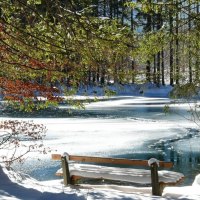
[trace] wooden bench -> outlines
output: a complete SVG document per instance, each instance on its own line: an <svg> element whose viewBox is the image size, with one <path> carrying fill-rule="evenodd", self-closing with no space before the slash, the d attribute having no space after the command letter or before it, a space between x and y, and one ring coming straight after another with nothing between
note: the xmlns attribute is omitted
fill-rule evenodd
<svg viewBox="0 0 200 200"><path fill-rule="evenodd" d="M167 162L159 161L153 158L149 160L140 160L113 158L92 157L88 156L83 156L69 155L65 153L64 155L58 154L52 154L52 160L60 160L62 163L62 169L57 171L56 174L58 176L63 176L64 180L64 185L66 186L70 184L75 184L78 179L85 178L111 180L128 182L142 184L151 184L152 188L152 194L154 195L161 196L163 191L164 187L168 185L175 185L179 183L183 180L184 176L183 174L177 172L169 171L164 170L158 171L158 167L169 168L173 166L173 162ZM137 169L129 168L113 167L101 166L97 164L127 165L128 166L141 166L145 167L149 166L151 170L147 169ZM86 162L88 164L82 164Z"/></svg>

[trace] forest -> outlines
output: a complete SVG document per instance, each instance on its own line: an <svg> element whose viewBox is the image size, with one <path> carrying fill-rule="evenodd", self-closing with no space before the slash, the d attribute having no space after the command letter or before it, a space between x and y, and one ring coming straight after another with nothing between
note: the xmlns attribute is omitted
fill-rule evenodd
<svg viewBox="0 0 200 200"><path fill-rule="evenodd" d="M152 82L159 87L166 84L180 88L198 88L199 84L200 62L200 17L199 12L200 0L140 0L136 1L126 0L1 0L0 5L0 82L1 94L5 99L14 103L18 102L23 109L27 104L31 108L35 107L34 101L40 101L39 96L47 98L46 104L42 103L41 107L63 101L59 94L72 95L80 86L89 85L97 85L103 87L109 84L124 84ZM37 104L39 110L40 104Z"/></svg>

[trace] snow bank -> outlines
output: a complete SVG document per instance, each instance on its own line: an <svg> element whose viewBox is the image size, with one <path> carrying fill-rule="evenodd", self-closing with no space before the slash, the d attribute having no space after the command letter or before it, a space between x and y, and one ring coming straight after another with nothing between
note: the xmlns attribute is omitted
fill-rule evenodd
<svg viewBox="0 0 200 200"><path fill-rule="evenodd" d="M26 175L17 173L11 170L9 170L4 167L0 167L0 199L3 200L47 200L45 199L52 200L85 200L84 195L81 194L72 190L65 193L64 194L62 186L59 182L61 181L54 181L48 182L44 184L33 179Z"/></svg>
<svg viewBox="0 0 200 200"><path fill-rule="evenodd" d="M164 193L163 191L163 196L167 198L171 198L173 197L175 199L186 199L195 200L200 199L200 174L198 174L195 178L194 182L193 182L192 186L176 187L169 187L165 188Z"/></svg>
<svg viewBox="0 0 200 200"><path fill-rule="evenodd" d="M163 193L163 197L170 199L174 199L187 200L199 200L200 198L200 187L198 186L186 186L182 187L167 187L165 188Z"/></svg>
<svg viewBox="0 0 200 200"><path fill-rule="evenodd" d="M39 182L33 179L26 175L17 173L4 167L0 167L0 199L3 200L158 200L175 199L196 200L200 199L200 195L199 184L185 187L173 187L165 188L164 193L164 197L159 197L151 196L151 188L147 187L139 188L128 186L102 185L85 185L79 186L63 187L61 180L55 180L51 181ZM199 177L197 175L197 180Z"/></svg>
<svg viewBox="0 0 200 200"><path fill-rule="evenodd" d="M127 187L115 186L91 186L89 185L85 186L63 187L61 180L47 181L43 182L39 182L31 178L26 175L17 173L11 170L9 170L4 167L0 167L0 199L3 200L63 200L95 200L100 199L98 200L106 199L115 200L113 199L120 200L139 200L160 199L164 199L159 197L151 197L149 193L149 188L138 190L138 188ZM147 194L142 194L145 190Z"/></svg>
<svg viewBox="0 0 200 200"><path fill-rule="evenodd" d="M200 188L200 174L198 174L195 178L194 182L193 182L192 186L199 186Z"/></svg>
<svg viewBox="0 0 200 200"><path fill-rule="evenodd" d="M112 84L102 87L104 86L84 86L80 87L78 92L77 95L92 95L97 96L112 95L118 95L141 96L162 97L169 97L169 94L173 88L172 86L162 86L158 87L154 84L152 83L146 83L142 84Z"/></svg>

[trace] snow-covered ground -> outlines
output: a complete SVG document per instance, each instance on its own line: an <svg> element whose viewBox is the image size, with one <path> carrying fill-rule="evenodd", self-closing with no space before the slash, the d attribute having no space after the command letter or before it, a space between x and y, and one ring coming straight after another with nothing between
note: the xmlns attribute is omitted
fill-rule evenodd
<svg viewBox="0 0 200 200"><path fill-rule="evenodd" d="M168 187L164 189L163 197L157 197L151 195L151 188L140 188L129 186L103 185L88 185L63 187L62 181L60 180L45 181L41 182L35 180L26 175L17 173L11 170L8 171L5 167L0 167L0 199L3 200L150 200L175 199L194 200L198 200L200 197L200 192L199 177L198 175L192 186L180 187Z"/></svg>
<svg viewBox="0 0 200 200"><path fill-rule="evenodd" d="M159 156L156 158L163 160L170 161L172 152L174 154L173 148L176 146L180 151L185 150L185 145L193 151L199 151L199 145L191 145L191 139L199 140L195 137L200 135L194 131L196 127L194 123L182 119L182 117L176 117L172 115L167 116L163 111L163 107L165 103L169 102L169 99L138 97L129 97L114 98L110 101L105 101L97 102L86 105L85 116L80 111L79 116L64 118L19 118L17 119L32 120L36 123L42 123L47 127L48 131L43 144L47 147L51 147L52 153L56 152L60 153L67 152L70 154L121 157L136 159L148 159L153 156ZM54 173L59 166L59 164L50 160L50 154L44 155L33 155L29 154L26 162L17 168L25 171L40 180L46 180L55 178ZM185 141L184 145L181 145L181 141ZM190 140L186 139L191 136Z"/></svg>
<svg viewBox="0 0 200 200"><path fill-rule="evenodd" d="M142 155L149 160L149 156L159 154L160 159L169 161L174 153L173 148L177 151L184 151L189 148L194 152L200 152L197 142L199 135L194 131L189 131L197 128L195 124L182 118L182 116L166 115L163 111L164 104L170 103L170 99L160 97L167 97L171 87L165 87L159 88L133 87L131 90L127 87L122 90L120 95L128 95L114 97L110 100L105 100L88 104L85 111L77 111L74 116L63 117L55 116L53 112L48 117L32 118L18 118L16 119L31 120L37 123L43 123L48 129L47 135L43 143L46 147L50 147L53 152L86 155L105 156L124 157L125 155L129 158L139 158ZM0 169L0 199L49 199L47 200L56 199L89 199L126 199L162 199L157 197L151 197L149 188L138 188L127 186L93 186L76 187L72 188L68 187L64 189L60 179L55 180L54 173L59 167L59 163L50 160L50 153L45 155L34 153L36 154L29 154L27 160L23 165L16 168L28 173L40 180L47 180L45 181L38 181L23 175L21 176L11 171L9 172L4 168ZM199 189L200 185L190 186L166 188L164 192L164 197L170 199L200 199ZM181 114L187 114L187 104L180 105L171 105L178 112L180 106ZM7 115L2 115L1 119L7 119ZM101 94L102 91L97 90L96 94ZM173 155L175 162L179 158ZM82 96L76 96L81 100ZM65 106L59 107L64 110ZM131 96L134 94L138 96Z"/></svg>

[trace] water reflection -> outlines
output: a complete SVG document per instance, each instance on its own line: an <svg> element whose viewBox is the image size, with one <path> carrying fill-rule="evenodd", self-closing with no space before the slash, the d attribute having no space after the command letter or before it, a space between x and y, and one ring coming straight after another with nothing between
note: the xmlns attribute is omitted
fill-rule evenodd
<svg viewBox="0 0 200 200"><path fill-rule="evenodd" d="M200 154L199 152L193 153L188 152L186 153L180 153L174 150L170 150L164 151L163 149L163 152L158 152L156 151L152 152L129 154L121 154L113 156L114 157L118 158L137 159L144 159L148 160L148 159L152 158L152 157L162 161L170 161L174 163L174 165L172 169L163 169L166 170L171 170L183 173L185 176L184 182L180 183L183 185L190 185L193 183L194 179L195 176L200 173Z"/></svg>
<svg viewBox="0 0 200 200"><path fill-rule="evenodd" d="M159 146L155 145L153 148L160 151L160 155L159 157L156 153L155 156L157 159L161 158L161 160L170 161L174 163L173 171L174 170L182 173L185 175L185 179L183 183L181 184L186 185L191 185L193 181L195 176L200 173L200 147L194 151L193 150L192 146L190 146L190 140L194 140L190 134L190 138L184 137L185 138L178 140L180 139L173 140L170 142L168 141L159 143ZM196 131L196 135L194 132L196 143L200 143L199 133L197 129ZM179 145L180 141L185 144L184 145L183 149L180 149Z"/></svg>
<svg viewBox="0 0 200 200"><path fill-rule="evenodd" d="M67 105L63 104L56 108L52 107L42 110L35 110L30 113L16 110L10 107L5 107L1 104L0 116L4 117L29 118L84 118L106 118L110 119L121 118L129 118L134 117L138 118L151 119L178 120L182 120L184 115L189 115L186 111L177 107L172 107L168 113L164 113L164 108L166 104L169 105L174 103L168 100L170 99L165 99L147 98L146 101L143 97L140 103L140 97L136 102L134 97L119 97L118 98L106 99L101 100L100 102L111 102L112 106L112 102L120 100L124 100L128 99L130 102L132 98L135 103L128 103L122 101L119 105L109 107L111 106L102 107L97 104L97 106L87 107L87 104L85 109L77 109L71 108ZM157 102L154 101L157 100Z"/></svg>

